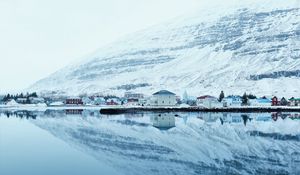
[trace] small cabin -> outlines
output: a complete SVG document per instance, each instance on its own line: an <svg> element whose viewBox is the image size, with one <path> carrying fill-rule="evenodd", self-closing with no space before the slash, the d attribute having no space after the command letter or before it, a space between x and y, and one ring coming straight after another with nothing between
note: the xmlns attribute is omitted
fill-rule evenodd
<svg viewBox="0 0 300 175"><path fill-rule="evenodd" d="M273 106L279 106L280 104L280 102L276 96L274 96L271 100L272 107Z"/></svg>
<svg viewBox="0 0 300 175"><path fill-rule="evenodd" d="M283 96L280 101L280 105L283 106L287 106L288 104L288 102Z"/></svg>

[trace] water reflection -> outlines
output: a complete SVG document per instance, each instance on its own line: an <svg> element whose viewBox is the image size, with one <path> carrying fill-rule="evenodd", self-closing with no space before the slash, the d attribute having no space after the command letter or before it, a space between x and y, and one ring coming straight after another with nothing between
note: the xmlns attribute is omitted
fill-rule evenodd
<svg viewBox="0 0 300 175"><path fill-rule="evenodd" d="M162 130L167 130L171 128L175 127L175 115L177 114L169 113L162 113L160 114L154 114L154 116L152 116L152 118L153 126Z"/></svg>
<svg viewBox="0 0 300 175"><path fill-rule="evenodd" d="M29 122L40 129L65 142L73 148L106 164L122 174L136 175L141 173L146 174L300 174L300 122L298 113L140 113L117 115L101 115L99 111L93 110L75 110L24 111L1 111L0 121L14 122L11 117L16 117ZM30 135L26 141L31 142ZM61 162L62 167L65 162ZM28 151L37 151L33 149Z"/></svg>
<svg viewBox="0 0 300 175"><path fill-rule="evenodd" d="M284 120L288 118L294 120L300 120L300 113L283 112L261 113L207 113L199 112L179 113L181 112L173 113L152 113L146 112L144 113L128 113L121 115L127 118L142 118L146 116L150 116L154 127L163 128L170 128L175 127L175 117L182 118L185 124L190 117L196 117L201 120L203 120L208 123L217 122L219 121L221 124L230 123L242 123L246 126L248 122L255 121L265 122L270 121L277 121L280 117L280 119ZM16 110L0 110L0 114L4 115L8 118L12 116L22 118L29 118L34 119L38 116L42 117L45 116L59 117L66 116L102 117L114 117L109 115L101 115L99 111L97 110L73 109L68 109L64 110L54 110L38 111Z"/></svg>

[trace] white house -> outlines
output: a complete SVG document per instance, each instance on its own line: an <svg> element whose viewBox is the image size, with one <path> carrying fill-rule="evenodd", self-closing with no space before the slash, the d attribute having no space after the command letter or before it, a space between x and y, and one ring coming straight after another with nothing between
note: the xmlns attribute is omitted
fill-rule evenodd
<svg viewBox="0 0 300 175"><path fill-rule="evenodd" d="M217 98L212 96L206 95L204 96L197 97L197 106L201 106L207 108L219 108L223 107L223 104L219 102Z"/></svg>
<svg viewBox="0 0 300 175"><path fill-rule="evenodd" d="M160 90L162 91L159 91L153 94L153 95L150 101L150 105L155 106L175 106L177 103L176 98L176 94L173 93L169 91L165 90Z"/></svg>
<svg viewBox="0 0 300 175"><path fill-rule="evenodd" d="M27 98L17 98L16 101L18 103L26 103L27 102Z"/></svg>

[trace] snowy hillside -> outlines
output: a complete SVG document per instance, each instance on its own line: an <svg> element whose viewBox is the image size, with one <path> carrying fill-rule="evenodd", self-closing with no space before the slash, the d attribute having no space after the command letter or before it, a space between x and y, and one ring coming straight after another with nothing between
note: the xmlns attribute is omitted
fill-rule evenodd
<svg viewBox="0 0 300 175"><path fill-rule="evenodd" d="M93 53L80 61L69 66L36 83L29 88L32 91L58 91L70 94L89 93L99 92L121 94L127 90L149 93L162 89L168 89L182 95L185 89L193 95L208 94L218 95L222 89L228 94L241 94L246 91L260 95L272 95L299 96L300 88L300 2L296 0L288 0L286 1L254 1L255 3L237 5L226 9L219 7L214 9L204 10L188 15L149 29L135 33Z"/></svg>

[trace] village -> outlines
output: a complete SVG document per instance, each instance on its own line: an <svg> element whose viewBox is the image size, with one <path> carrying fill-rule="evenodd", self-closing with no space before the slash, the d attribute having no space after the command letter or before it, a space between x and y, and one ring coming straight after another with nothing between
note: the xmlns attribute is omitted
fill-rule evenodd
<svg viewBox="0 0 300 175"><path fill-rule="evenodd" d="M271 96L273 97L257 97L254 95L245 93L241 96L237 95L233 95L225 96L222 90L218 98L210 95L204 95L196 97L188 96L186 90L182 96L180 96L168 90L160 90L149 96L141 93L130 92L125 92L122 97L111 95L93 95L89 96L85 95L73 97L55 96L38 96L37 93L12 95L8 94L4 96L0 97L0 105L3 107L18 106L27 105L32 106L47 107L70 106L116 106L139 107L170 107L185 108L192 107L208 109L231 108L248 107L259 108L263 107L282 106L292 107L296 106L300 106L300 98L290 97L290 98Z"/></svg>

